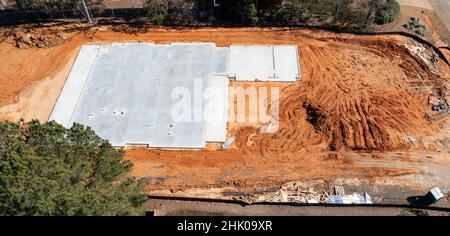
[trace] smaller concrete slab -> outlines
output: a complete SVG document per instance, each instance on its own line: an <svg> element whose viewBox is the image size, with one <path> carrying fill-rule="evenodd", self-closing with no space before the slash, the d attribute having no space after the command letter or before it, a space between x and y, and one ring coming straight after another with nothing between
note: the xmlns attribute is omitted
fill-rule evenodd
<svg viewBox="0 0 450 236"><path fill-rule="evenodd" d="M273 56L275 70L275 74L274 81L295 81L300 78L299 71L299 67L298 50L296 46L285 45L287 46L273 46Z"/></svg>
<svg viewBox="0 0 450 236"><path fill-rule="evenodd" d="M262 80L266 80L269 76L274 74L273 55L272 46L234 46L234 45L230 47L229 69L230 69L229 73L230 77L235 77L237 81L247 81Z"/></svg>
<svg viewBox="0 0 450 236"><path fill-rule="evenodd" d="M229 69L229 77L234 78L238 81L267 81L288 82L292 82L300 79L300 73L297 47L292 45L278 46L268 46L256 45L246 46L238 45L236 46L230 46Z"/></svg>

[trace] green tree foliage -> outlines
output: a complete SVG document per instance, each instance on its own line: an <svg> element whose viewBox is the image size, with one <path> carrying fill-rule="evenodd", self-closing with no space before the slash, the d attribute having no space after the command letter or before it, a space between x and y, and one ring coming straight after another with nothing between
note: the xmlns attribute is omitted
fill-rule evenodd
<svg viewBox="0 0 450 236"><path fill-rule="evenodd" d="M256 1L257 9L263 12L264 13L271 13L271 14L275 13L281 9L282 7L283 0L258 0Z"/></svg>
<svg viewBox="0 0 450 236"><path fill-rule="evenodd" d="M167 1L163 0L150 0L147 2L148 16L149 20L154 23L160 25L161 25L165 24L168 18L168 6Z"/></svg>
<svg viewBox="0 0 450 236"><path fill-rule="evenodd" d="M370 24L369 22L371 14L371 7L369 1L360 1L355 8L353 0L340 0L338 7L334 16L334 26L340 28L344 28L350 31L360 31L365 29Z"/></svg>
<svg viewBox="0 0 450 236"><path fill-rule="evenodd" d="M105 10L106 7L105 2L104 0L85 0L87 7L88 7L91 14L98 14ZM74 1L77 2L77 1L78 0Z"/></svg>
<svg viewBox="0 0 450 236"><path fill-rule="evenodd" d="M258 11L259 19L272 22L276 21L276 17L278 13L282 10L282 6L283 0L257 0L256 3L256 10Z"/></svg>
<svg viewBox="0 0 450 236"><path fill-rule="evenodd" d="M317 22L321 24L328 23L334 18L335 19L342 16L342 14L346 14L348 9L351 9L350 5L352 1L348 0L288 0L283 7L277 14L277 19L281 22L289 24L308 23L310 22L313 23Z"/></svg>
<svg viewBox="0 0 450 236"><path fill-rule="evenodd" d="M70 0L16 0L16 7L21 10L46 10L50 11L55 10L64 10L71 9L76 5L76 1Z"/></svg>
<svg viewBox="0 0 450 236"><path fill-rule="evenodd" d="M407 209L409 210L404 210L398 215L401 216L428 216L428 212L424 211L425 210L415 209Z"/></svg>
<svg viewBox="0 0 450 236"><path fill-rule="evenodd" d="M42 124L37 121L25 123L0 122L0 215L144 215L143 205L148 198L142 192L143 183L130 176L129 171L133 164L123 159L123 151L113 148L109 142L98 137L90 128L75 123L69 130L53 122Z"/></svg>
<svg viewBox="0 0 450 236"><path fill-rule="evenodd" d="M152 22L159 25L171 24L178 25L188 24L192 22L196 19L198 13L196 1L192 0L148 0L147 3L148 15L148 19Z"/></svg>
<svg viewBox="0 0 450 236"><path fill-rule="evenodd" d="M249 3L252 1L247 1L247 3L243 4L243 11L241 15L243 22L256 23L258 20L256 5L253 3Z"/></svg>
<svg viewBox="0 0 450 236"><path fill-rule="evenodd" d="M239 25L271 24L286 25L308 25L333 27L355 31L366 30L374 23L382 24L394 21L400 15L400 6L396 0L214 0L146 0L145 9L133 9L125 19L138 20L144 22L149 22L159 25L194 25L209 22L229 23ZM80 0L16 0L18 9L48 11L51 16L54 11L75 10L80 10ZM105 8L104 0L85 0L90 11L94 16Z"/></svg>
<svg viewBox="0 0 450 236"><path fill-rule="evenodd" d="M234 23L239 23L243 24L256 23L259 19L257 15L256 0L222 0L217 2L220 4L218 16L221 20Z"/></svg>
<svg viewBox="0 0 450 236"><path fill-rule="evenodd" d="M377 10L375 18L375 22L378 24L384 24L392 22L398 18L400 14L400 7L399 3L395 0L387 0L384 5Z"/></svg>
<svg viewBox="0 0 450 236"><path fill-rule="evenodd" d="M61 11L74 10L78 9L80 4L80 0L17 0L15 5L17 9L22 10L27 10L48 11L50 12L55 11ZM86 3L90 10L94 12L98 12L104 9L105 5L103 0L85 0Z"/></svg>

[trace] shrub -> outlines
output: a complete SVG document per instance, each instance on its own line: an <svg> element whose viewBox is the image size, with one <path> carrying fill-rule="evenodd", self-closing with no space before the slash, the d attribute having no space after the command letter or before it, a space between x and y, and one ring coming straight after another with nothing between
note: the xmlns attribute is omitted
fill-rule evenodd
<svg viewBox="0 0 450 236"><path fill-rule="evenodd" d="M196 2L193 0L148 0L147 3L148 14L147 16L150 21L155 24L160 25L165 25L169 24L176 25L181 25L188 24L194 21L197 17L197 13Z"/></svg>
<svg viewBox="0 0 450 236"><path fill-rule="evenodd" d="M252 24L256 23L259 19L257 15L257 11L255 1L251 0L219 0L220 6L218 11L218 17L223 21L233 23L248 24Z"/></svg>
<svg viewBox="0 0 450 236"><path fill-rule="evenodd" d="M400 7L399 3L395 0L387 0L384 7L382 7L376 11L375 22L378 24L384 24L392 22L398 18L400 14Z"/></svg>

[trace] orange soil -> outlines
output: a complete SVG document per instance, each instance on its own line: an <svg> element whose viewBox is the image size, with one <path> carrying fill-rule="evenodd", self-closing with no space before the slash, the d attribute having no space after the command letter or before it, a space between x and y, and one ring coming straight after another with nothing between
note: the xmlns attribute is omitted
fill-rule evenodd
<svg viewBox="0 0 450 236"><path fill-rule="evenodd" d="M128 157L134 164L133 174L139 177L145 177L148 191L168 189L175 191L183 190L187 188L199 188L231 186L241 190L251 191L257 189L276 187L288 182L301 180L306 181L323 179L327 180L335 178L357 178L373 180L379 177L389 177L413 173L417 171L409 168L391 168L367 167L354 166L352 160L334 154L317 152L307 150L268 157L263 157L243 152L239 150L215 151L195 151L185 152L165 150L131 149L126 152Z"/></svg>
<svg viewBox="0 0 450 236"><path fill-rule="evenodd" d="M397 37L366 37L347 35L338 35L321 31L270 29L213 29L179 30L156 29L146 32L133 34L118 32L104 26L83 31L73 30L67 32L68 38L61 46L45 49L21 49L13 48L7 38L0 45L0 59L2 63L0 70L0 106L17 104L24 89L32 83L53 75L63 70L81 44L134 41L141 40L159 43L182 42L214 42L221 47L233 44L294 44L299 46L302 80L296 83L279 86L281 91L280 104L280 128L275 134L261 134L259 128L241 124L229 124L229 134L237 134L238 138L233 148L225 151L208 150L200 151L179 151L132 149L126 150L126 157L134 163L133 175L140 177L147 176L152 185L148 188L155 189L230 185L247 187L267 186L293 180L341 177L354 177L369 178L410 173L415 170L387 168L356 168L345 156L349 151L362 150L423 150L428 148L421 143L420 137L430 136L440 131L440 125L427 120L425 114L432 114L428 104L429 91L433 92L443 83L449 80L449 69L442 63L439 75L435 75L422 63L414 58L405 47L399 46L398 41L407 39ZM29 114L29 109L36 109L34 103L20 105L22 110L14 115L0 113L0 118L17 119L19 114ZM413 144L406 143L405 137L413 135L418 140ZM46 102L48 107L55 103L55 98ZM432 90L423 90L431 86Z"/></svg>

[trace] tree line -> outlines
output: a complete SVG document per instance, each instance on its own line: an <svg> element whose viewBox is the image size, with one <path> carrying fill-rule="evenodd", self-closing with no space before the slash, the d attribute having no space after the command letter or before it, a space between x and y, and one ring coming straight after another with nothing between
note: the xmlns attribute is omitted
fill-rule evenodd
<svg viewBox="0 0 450 236"><path fill-rule="evenodd" d="M142 21L160 25L191 25L202 24L257 25L278 25L282 26L297 25L316 25L321 26L325 25L359 29L375 24L382 24L392 22L399 16L400 6L396 0L146 0L143 9L137 9L130 14L129 19ZM49 12L74 11L80 11L86 15L82 6L83 1L93 16L99 16L107 8L104 0L16 0L16 10L37 10Z"/></svg>

